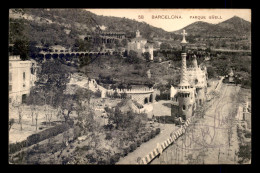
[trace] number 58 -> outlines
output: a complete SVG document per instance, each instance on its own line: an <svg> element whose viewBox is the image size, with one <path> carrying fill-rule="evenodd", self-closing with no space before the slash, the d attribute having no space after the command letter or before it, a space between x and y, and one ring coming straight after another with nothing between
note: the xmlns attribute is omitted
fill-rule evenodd
<svg viewBox="0 0 260 173"><path fill-rule="evenodd" d="M144 19L144 16L142 15L138 15L138 19Z"/></svg>

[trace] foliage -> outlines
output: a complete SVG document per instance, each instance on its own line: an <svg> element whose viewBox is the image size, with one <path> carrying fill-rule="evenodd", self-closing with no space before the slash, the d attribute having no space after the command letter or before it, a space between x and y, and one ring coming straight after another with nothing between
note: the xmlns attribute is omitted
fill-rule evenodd
<svg viewBox="0 0 260 173"><path fill-rule="evenodd" d="M123 148L123 156L126 156L130 151L130 147L128 146L127 146Z"/></svg>
<svg viewBox="0 0 260 173"><path fill-rule="evenodd" d="M163 100L169 100L170 98L170 93L169 92L167 93L162 93L159 95L157 94L155 98L156 101Z"/></svg>
<svg viewBox="0 0 260 173"><path fill-rule="evenodd" d="M13 143L14 144L9 144L9 151L10 153L14 153L21 150L23 148L28 146L27 140L22 140L24 141Z"/></svg>
<svg viewBox="0 0 260 173"><path fill-rule="evenodd" d="M146 61L150 61L151 56L149 52L144 52L143 55Z"/></svg>
<svg viewBox="0 0 260 173"><path fill-rule="evenodd" d="M132 152L137 148L137 144L135 142L131 144L130 145L130 152Z"/></svg>
<svg viewBox="0 0 260 173"><path fill-rule="evenodd" d="M209 80L211 78L212 78L216 77L216 73L214 68L212 67L208 67L207 70Z"/></svg>
<svg viewBox="0 0 260 173"><path fill-rule="evenodd" d="M26 40L18 39L14 41L13 54L16 55L20 55L21 60L28 60L29 58L29 42Z"/></svg>
<svg viewBox="0 0 260 173"><path fill-rule="evenodd" d="M160 50L167 49L171 49L172 48L170 44L168 43L161 43L160 48Z"/></svg>
<svg viewBox="0 0 260 173"><path fill-rule="evenodd" d="M69 124L65 123L64 124L58 125L54 127L50 128L35 134L31 135L27 137L27 142L28 146L30 146L37 143L41 141L57 135L64 132L64 131L68 130L71 126Z"/></svg>
<svg viewBox="0 0 260 173"><path fill-rule="evenodd" d="M102 97L101 96L101 91L100 90L96 90L98 91L94 92L94 96L98 98Z"/></svg>
<svg viewBox="0 0 260 173"><path fill-rule="evenodd" d="M160 133L160 128L157 128L156 131L156 135Z"/></svg>
<svg viewBox="0 0 260 173"><path fill-rule="evenodd" d="M120 154L118 153L115 154L110 157L110 164L114 164L119 161L120 157Z"/></svg>
<svg viewBox="0 0 260 173"><path fill-rule="evenodd" d="M136 51L130 50L128 55L126 59L125 60L127 63L136 64L141 62L141 60L138 56L138 53Z"/></svg>
<svg viewBox="0 0 260 173"><path fill-rule="evenodd" d="M107 140L111 140L112 138L112 137L111 133L107 132L109 133L106 133L106 135L105 139Z"/></svg>
<svg viewBox="0 0 260 173"><path fill-rule="evenodd" d="M238 162L241 163L242 163L251 159L251 145L240 145L239 148L238 157L239 157L242 159Z"/></svg>
<svg viewBox="0 0 260 173"><path fill-rule="evenodd" d="M147 119L147 115L145 114L137 114L131 111L129 111L126 113L122 113L119 108L118 105L115 109L115 111L110 111L112 112L108 113L108 120L110 124L115 124L115 128L117 129L121 129L126 130L127 128L130 135L130 133L134 134L139 131L139 130L143 125L144 127L144 123Z"/></svg>

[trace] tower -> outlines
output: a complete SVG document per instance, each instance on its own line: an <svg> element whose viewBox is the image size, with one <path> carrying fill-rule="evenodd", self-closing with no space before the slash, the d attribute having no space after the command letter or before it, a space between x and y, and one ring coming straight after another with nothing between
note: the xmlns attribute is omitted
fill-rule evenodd
<svg viewBox="0 0 260 173"><path fill-rule="evenodd" d="M150 60L153 61L153 57L154 59L153 54L153 45L149 45L148 50L148 51L150 55Z"/></svg>
<svg viewBox="0 0 260 173"><path fill-rule="evenodd" d="M182 51L181 55L182 57L181 72L181 76L180 83L178 86L178 99L179 105L178 116L182 117L183 120L185 120L190 117L191 117L194 109L194 91L191 87L190 83L188 81L187 75L186 58L187 54L186 53L186 48L187 42L185 38L185 35L187 35L187 32L186 34L184 29L182 35L183 35L183 39L181 43L182 47Z"/></svg>
<svg viewBox="0 0 260 173"><path fill-rule="evenodd" d="M140 37L140 31L138 29L136 32L136 37Z"/></svg>
<svg viewBox="0 0 260 173"><path fill-rule="evenodd" d="M194 53L192 63L195 68L199 67L198 66L196 56Z"/></svg>

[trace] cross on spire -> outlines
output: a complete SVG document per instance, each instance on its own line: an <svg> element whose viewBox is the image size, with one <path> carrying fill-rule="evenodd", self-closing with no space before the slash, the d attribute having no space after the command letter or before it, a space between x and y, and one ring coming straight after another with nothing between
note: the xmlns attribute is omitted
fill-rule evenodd
<svg viewBox="0 0 260 173"><path fill-rule="evenodd" d="M187 43L186 38L185 40L185 35L187 35L187 33L185 31L184 29L183 32L180 34L183 35L183 39L181 43Z"/></svg>

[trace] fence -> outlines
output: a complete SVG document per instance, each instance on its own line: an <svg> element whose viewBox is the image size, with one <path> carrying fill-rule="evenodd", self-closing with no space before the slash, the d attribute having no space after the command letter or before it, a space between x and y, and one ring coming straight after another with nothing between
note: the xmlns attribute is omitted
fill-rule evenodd
<svg viewBox="0 0 260 173"><path fill-rule="evenodd" d="M175 141L183 134L185 133L185 130L189 125L192 122L193 118L194 117L189 117L191 118L188 118L184 125L170 136L170 138L169 138L159 145L149 153L149 154L142 158L139 164L147 164L149 163L159 155L170 145Z"/></svg>

